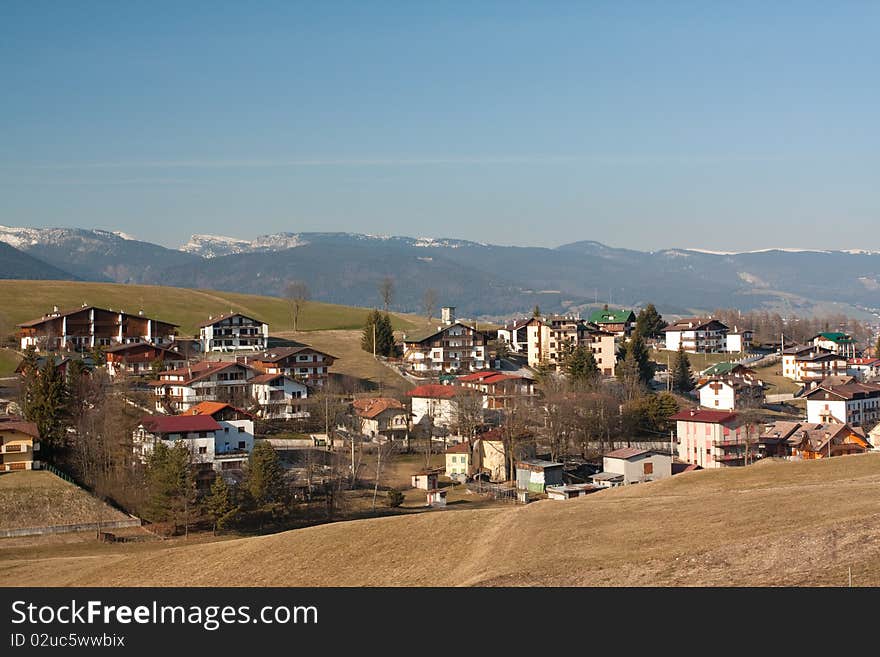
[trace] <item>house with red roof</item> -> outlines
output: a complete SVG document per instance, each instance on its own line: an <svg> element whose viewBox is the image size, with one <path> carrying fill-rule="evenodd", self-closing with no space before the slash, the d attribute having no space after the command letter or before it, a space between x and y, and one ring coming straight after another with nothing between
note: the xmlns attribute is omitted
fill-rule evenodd
<svg viewBox="0 0 880 657"><path fill-rule="evenodd" d="M268 374L283 374L301 381L312 387L322 386L329 376L329 369L337 359L335 356L318 350L306 344L297 343L289 346L271 348L253 356L244 356L244 362Z"/></svg>
<svg viewBox="0 0 880 657"><path fill-rule="evenodd" d="M409 429L409 413L405 405L396 399L379 397L377 398L365 398L355 399L352 403L352 409L358 420L361 434L373 438L381 437L389 440L402 439L406 437Z"/></svg>
<svg viewBox="0 0 880 657"><path fill-rule="evenodd" d="M704 468L718 468L744 465L757 456L757 447L760 428L744 422L736 412L698 409L687 409L670 416L677 426L678 459L683 462L691 463Z"/></svg>
<svg viewBox="0 0 880 657"><path fill-rule="evenodd" d="M169 447L182 442L190 451L192 468L196 473L197 483L201 489L207 488L215 477L216 472L233 479L240 479L243 466L247 461L253 446L252 439L248 450L248 444L238 448L238 440L234 443L225 439L224 427L209 414L171 415L154 415L142 417L132 435L134 455L145 463L160 441Z"/></svg>
<svg viewBox="0 0 880 657"><path fill-rule="evenodd" d="M296 419L309 417L309 411L306 400L309 393L308 386L302 382L283 374L259 373L247 381L251 398L260 417L270 419Z"/></svg>
<svg viewBox="0 0 880 657"><path fill-rule="evenodd" d="M406 395L411 399L412 409L412 421L415 426L429 418L433 426L451 428L457 426L459 413L459 398L464 395L475 395L475 392L462 386L435 384L423 384L407 392Z"/></svg>
<svg viewBox="0 0 880 657"><path fill-rule="evenodd" d="M214 451L215 457L215 469L222 471L241 470L243 464L247 457L253 449L255 436L254 427L255 415L237 408L227 403L207 401L198 404L187 411L184 415L196 415L209 416L217 422L220 428L215 434Z"/></svg>
<svg viewBox="0 0 880 657"><path fill-rule="evenodd" d="M862 382L870 382L880 378L880 358L868 357L863 357L859 358L851 358L847 360L847 375L855 377Z"/></svg>
<svg viewBox="0 0 880 657"><path fill-rule="evenodd" d="M509 374L494 370L473 373L459 377L455 382L459 385L479 391L483 396L483 407L489 409L502 409L514 407L518 401L535 397L535 380L531 377L519 374Z"/></svg>

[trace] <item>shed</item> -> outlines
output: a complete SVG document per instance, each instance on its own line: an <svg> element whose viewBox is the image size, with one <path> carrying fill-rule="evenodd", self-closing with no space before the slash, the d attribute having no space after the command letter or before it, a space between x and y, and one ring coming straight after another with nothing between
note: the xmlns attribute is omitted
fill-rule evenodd
<svg viewBox="0 0 880 657"><path fill-rule="evenodd" d="M546 491L549 499L564 500L583 496L601 489L601 487L591 484L582 483L584 484L570 484L558 486L547 486Z"/></svg>
<svg viewBox="0 0 880 657"><path fill-rule="evenodd" d="M528 459L516 463L516 477L517 489L525 489L537 493L544 493L547 485L563 485L563 463L536 459Z"/></svg>
<svg viewBox="0 0 880 657"><path fill-rule="evenodd" d="M437 470L424 470L414 473L411 477L411 485L412 487L429 491L437 488L439 473Z"/></svg>

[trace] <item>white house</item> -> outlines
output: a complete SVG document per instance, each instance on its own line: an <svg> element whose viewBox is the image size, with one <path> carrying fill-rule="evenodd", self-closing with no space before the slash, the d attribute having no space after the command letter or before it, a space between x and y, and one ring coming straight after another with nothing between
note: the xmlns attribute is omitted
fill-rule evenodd
<svg viewBox="0 0 880 657"><path fill-rule="evenodd" d="M208 416L214 419L219 426L214 435L214 469L221 472L240 471L244 463L253 449L254 443L254 416L246 412L225 403L213 402L203 402L188 410L186 415L201 416Z"/></svg>
<svg viewBox="0 0 880 657"><path fill-rule="evenodd" d="M210 317L208 321L200 324L200 339L203 352L224 352L244 350L251 351L263 351L267 346L269 334L268 324L240 313L229 313Z"/></svg>
<svg viewBox="0 0 880 657"><path fill-rule="evenodd" d="M183 413L202 401L219 401L231 403L237 407L250 406L251 394L247 381L257 373L251 368L235 362L202 361L191 366L160 372L158 380L149 383L154 390L156 411L167 413Z"/></svg>
<svg viewBox="0 0 880 657"><path fill-rule="evenodd" d="M305 401L308 397L308 387L303 383L283 374L258 374L247 381L251 397L259 407L258 413L261 417L275 419L293 419L309 417L309 411Z"/></svg>
<svg viewBox="0 0 880 657"><path fill-rule="evenodd" d="M699 395L701 406L721 410L733 410L744 407L757 407L764 403L765 394L763 383L759 380L749 377L727 376L729 377L711 377L703 381L695 387Z"/></svg>
<svg viewBox="0 0 880 657"><path fill-rule="evenodd" d="M740 353L747 352L751 350L754 332L749 329L739 329L735 326L733 330L728 332L726 336L726 351L733 353Z"/></svg>
<svg viewBox="0 0 880 657"><path fill-rule="evenodd" d="M678 321L664 329L666 349L672 351L677 351L681 344L685 352L696 353L713 353L729 351L727 340L728 327L716 319L686 318Z"/></svg>
<svg viewBox="0 0 880 657"><path fill-rule="evenodd" d="M872 381L880 376L880 358L852 358L847 360L847 375L855 377L860 381L865 382Z"/></svg>
<svg viewBox="0 0 880 657"><path fill-rule="evenodd" d="M807 421L813 423L837 422L857 426L870 427L880 419L880 384L868 383L850 383L842 385L820 385L806 393L804 397L807 401Z"/></svg>
<svg viewBox="0 0 880 657"><path fill-rule="evenodd" d="M822 381L830 376L845 375L847 370L847 362L845 358L823 347L812 345L797 345L785 349L782 354L782 376L798 382L806 383Z"/></svg>
<svg viewBox="0 0 880 657"><path fill-rule="evenodd" d="M220 425L210 416L198 415L164 416L143 416L133 434L133 447L135 456L145 463L159 441L164 441L169 448L179 441L183 441L191 453L193 464L213 464L216 450L215 441L217 432L221 430Z"/></svg>
<svg viewBox="0 0 880 657"><path fill-rule="evenodd" d="M856 358L855 342L854 338L846 333L826 331L818 334L811 338L811 344L815 346L824 348L846 359Z"/></svg>
<svg viewBox="0 0 880 657"><path fill-rule="evenodd" d="M412 421L414 425L421 424L424 418L431 417L434 426L443 427L448 429L455 428L459 420L459 399L461 395L477 394L473 391L460 386L452 386L436 384L424 384L405 393L412 399Z"/></svg>
<svg viewBox="0 0 880 657"><path fill-rule="evenodd" d="M652 451L635 448L622 448L606 454L603 458L603 472L592 476L595 484L605 487L647 482L672 476L672 456Z"/></svg>

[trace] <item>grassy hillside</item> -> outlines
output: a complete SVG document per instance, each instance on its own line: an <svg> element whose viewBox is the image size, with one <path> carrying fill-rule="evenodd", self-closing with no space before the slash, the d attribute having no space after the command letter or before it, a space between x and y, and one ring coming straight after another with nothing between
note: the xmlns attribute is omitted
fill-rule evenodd
<svg viewBox="0 0 880 657"><path fill-rule="evenodd" d="M47 471L34 470L0 474L0 529L11 529L95 522L105 522L129 519L124 513L110 507L80 488Z"/></svg>
<svg viewBox="0 0 880 657"><path fill-rule="evenodd" d="M846 585L849 567L856 586L880 586L880 453L810 462L764 462L745 468L687 473L664 481L610 490L568 502L547 501L495 509L434 511L410 515L324 525L273 535L192 546L162 547L132 555L122 550L55 558L49 552L37 557L23 549L5 551L0 560L0 580L11 585L148 586L251 585L267 586L366 585L444 586L449 585L591 585L636 586L752 585L761 586Z"/></svg>
<svg viewBox="0 0 880 657"><path fill-rule="evenodd" d="M198 332L198 325L209 317L233 310L249 314L269 323L271 334L292 329L292 321L288 302L279 298L214 291L154 286L62 281L0 280L0 314L8 326L4 329L8 334L19 323L42 316L56 305L63 309L75 308L84 303L134 313L142 308L147 316L179 324L182 337ZM363 326L369 309L314 302L309 302L300 315L298 329L306 331L333 329L357 329ZM409 330L421 325L422 319L414 316L394 315L393 322L396 329Z"/></svg>
<svg viewBox="0 0 880 657"><path fill-rule="evenodd" d="M21 357L15 350L0 348L0 377L11 376L21 359Z"/></svg>

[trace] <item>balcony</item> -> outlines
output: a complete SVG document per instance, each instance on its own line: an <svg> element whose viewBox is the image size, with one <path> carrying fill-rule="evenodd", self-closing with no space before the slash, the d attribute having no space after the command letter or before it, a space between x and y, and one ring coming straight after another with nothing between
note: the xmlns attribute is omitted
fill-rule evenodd
<svg viewBox="0 0 880 657"><path fill-rule="evenodd" d="M27 446L19 444L4 444L0 449L0 453L22 453L27 452Z"/></svg>

